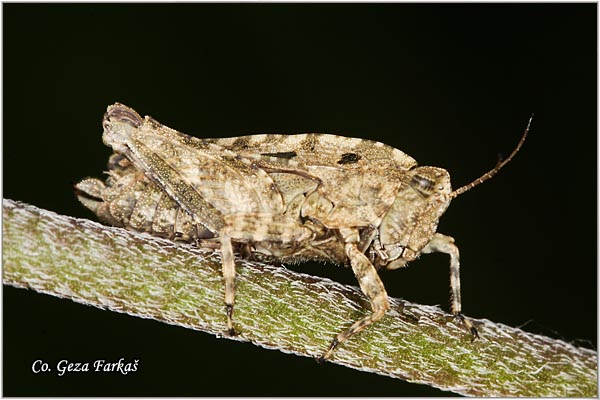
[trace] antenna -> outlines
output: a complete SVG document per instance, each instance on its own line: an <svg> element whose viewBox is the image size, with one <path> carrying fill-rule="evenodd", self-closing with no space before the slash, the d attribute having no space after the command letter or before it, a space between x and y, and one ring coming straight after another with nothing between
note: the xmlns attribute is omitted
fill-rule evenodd
<svg viewBox="0 0 600 400"><path fill-rule="evenodd" d="M449 198L451 199L456 197L468 191L474 187L482 183L491 178L503 168L507 163L511 161L521 148L527 137L534 114L532 114L521 138L517 145L509 156L505 160L500 160L496 166L491 170L481 176L470 183L459 188L450 193Z"/></svg>

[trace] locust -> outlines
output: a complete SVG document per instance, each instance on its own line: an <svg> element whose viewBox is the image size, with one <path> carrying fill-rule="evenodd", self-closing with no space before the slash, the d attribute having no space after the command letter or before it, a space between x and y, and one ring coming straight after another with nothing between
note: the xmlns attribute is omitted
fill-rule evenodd
<svg viewBox="0 0 600 400"><path fill-rule="evenodd" d="M214 244L221 254L227 332L234 336L235 270L234 253L265 256L282 263L295 263L308 260L318 260L351 267L362 291L370 302L371 312L335 336L323 354L322 359L332 358L335 350L349 338L383 318L390 307L386 290L378 274L379 269L393 270L403 267L423 254L438 252L447 254L450 259L451 312L474 337L478 336L476 328L462 315L459 251L452 237L437 232L438 221L453 199L492 177L514 157L523 145L529 131L531 119L512 153L489 171L465 186L452 190L449 172L444 169L431 166L419 166L413 158L397 149L377 141L326 134L264 134L225 138L196 138L167 127L148 116L143 118L134 110L120 103L108 107L103 119L103 143L115 150L109 161L106 181L88 177L75 185L78 200L106 223L181 241Z"/></svg>

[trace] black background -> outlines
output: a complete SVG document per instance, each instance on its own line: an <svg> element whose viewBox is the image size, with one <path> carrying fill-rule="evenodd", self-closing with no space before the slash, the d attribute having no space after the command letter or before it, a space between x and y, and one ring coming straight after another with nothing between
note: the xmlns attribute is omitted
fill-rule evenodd
<svg viewBox="0 0 600 400"><path fill-rule="evenodd" d="M85 176L100 176L111 151L101 143L101 118L107 106L117 100L178 130L198 136L220 137L259 133L325 132L380 140L408 153L422 164L447 168L457 188L494 166L499 153L506 156L516 144L532 112L536 112L529 140L513 162L491 181L456 199L440 222L439 231L454 236L461 250L464 313L595 348L597 323L596 248L596 5L533 4L377 4L315 4L43 5L3 4L4 30L4 196L68 215L94 219L74 198L70 185ZM206 334L104 311L24 290L4 287L4 395L229 395L358 395L445 395L439 390L422 386L213 337ZM404 270L382 273L389 295L448 309L448 260L446 255L425 255ZM62 359L82 362L140 358L140 370L134 374L33 375L30 365L38 358L53 364ZM349 268L306 264L297 269L356 285Z"/></svg>

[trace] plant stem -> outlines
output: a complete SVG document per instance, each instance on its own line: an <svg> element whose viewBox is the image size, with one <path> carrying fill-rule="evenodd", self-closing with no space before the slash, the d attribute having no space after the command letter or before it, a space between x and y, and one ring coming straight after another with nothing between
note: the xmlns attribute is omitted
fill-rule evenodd
<svg viewBox="0 0 600 400"><path fill-rule="evenodd" d="M60 215L28 205L3 199L3 284L25 288L101 308L203 331L227 338L220 256L217 251L199 248L88 221ZM482 338L475 340L446 313L436 307L419 305L391 298L391 309L385 318L341 345L335 353L332 362L353 368L429 385L445 390L472 396L516 396L539 397L570 396L597 396L597 353L562 341L533 334L486 320L473 320ZM309 357L321 356L335 335L369 312L368 301L357 288L343 285L327 279L294 272L285 268L237 259L237 293L234 320L239 335L230 339L250 342L263 347Z"/></svg>

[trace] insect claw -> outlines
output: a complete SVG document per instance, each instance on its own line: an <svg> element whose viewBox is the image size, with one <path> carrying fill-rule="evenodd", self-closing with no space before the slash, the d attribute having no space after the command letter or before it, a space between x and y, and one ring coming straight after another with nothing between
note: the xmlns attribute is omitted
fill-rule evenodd
<svg viewBox="0 0 600 400"><path fill-rule="evenodd" d="M332 341L328 349L322 356L317 359L318 362L323 362L328 359L330 359L330 358L337 346L338 346L339 342L338 338L337 337L332 340Z"/></svg>
<svg viewBox="0 0 600 400"><path fill-rule="evenodd" d="M227 330L229 335L232 336L237 336L237 334L233 326L233 321L232 317L233 315L233 305L231 304L227 304L226 306L227 320L227 325L228 329Z"/></svg>
<svg viewBox="0 0 600 400"><path fill-rule="evenodd" d="M471 341L473 341L480 338L477 328L471 323L471 321L466 318L465 317L462 313L454 314L454 318L465 328L470 332L471 336Z"/></svg>

